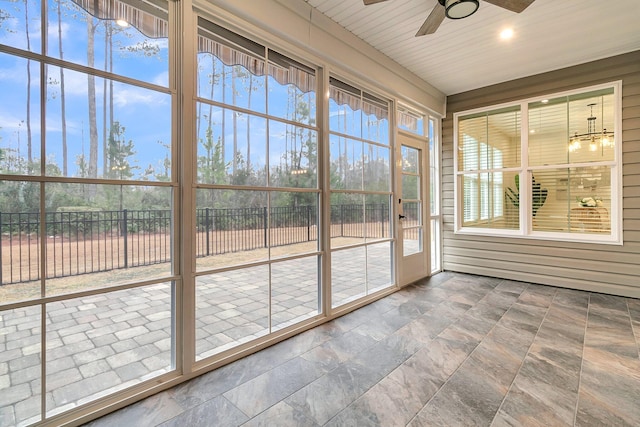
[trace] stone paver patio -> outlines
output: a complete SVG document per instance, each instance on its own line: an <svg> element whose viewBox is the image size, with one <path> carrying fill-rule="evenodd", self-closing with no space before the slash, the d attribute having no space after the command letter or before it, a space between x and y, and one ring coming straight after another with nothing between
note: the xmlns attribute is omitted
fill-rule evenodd
<svg viewBox="0 0 640 427"><path fill-rule="evenodd" d="M167 283L55 302L46 304L46 415L51 416L172 370L172 312L171 285ZM199 360L317 315L320 307L318 292L318 261L316 255L273 264L223 272L198 278L196 286L196 354ZM41 343L42 305L0 311L0 425L26 425L40 421L42 360ZM332 260L333 307L340 305L392 284L390 267L391 256L389 243L370 245L367 252L361 247L334 252ZM368 268L366 275L363 267L366 258ZM269 289L269 270L271 275L271 289Z"/></svg>

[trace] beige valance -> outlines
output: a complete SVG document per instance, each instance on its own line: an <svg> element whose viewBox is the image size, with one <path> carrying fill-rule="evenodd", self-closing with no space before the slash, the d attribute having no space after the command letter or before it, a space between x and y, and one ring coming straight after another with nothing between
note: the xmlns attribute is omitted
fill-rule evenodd
<svg viewBox="0 0 640 427"><path fill-rule="evenodd" d="M268 67L264 58L241 49L230 46L219 40L214 40L204 34L199 34L197 44L199 52L212 54L227 66L239 65L255 75L261 76L267 73L282 85L293 85L305 93L316 91L316 84L315 73L309 67L301 66L296 66L296 62L288 59L279 53L268 50L266 54L269 58ZM159 6L167 2L160 2L160 5L145 1L137 0L122 1L118 0L74 0L72 1L96 18L107 20L123 20L149 38L168 38L168 11ZM388 109L385 102L374 100L370 102L360 93L353 93L330 86L330 96L338 105L347 105L354 110L361 110L368 115L373 115L379 119L388 119Z"/></svg>

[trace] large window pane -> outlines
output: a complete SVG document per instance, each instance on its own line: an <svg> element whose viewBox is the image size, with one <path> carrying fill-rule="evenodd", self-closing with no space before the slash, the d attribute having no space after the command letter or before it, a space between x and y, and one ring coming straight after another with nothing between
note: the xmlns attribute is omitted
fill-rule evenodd
<svg viewBox="0 0 640 427"><path fill-rule="evenodd" d="M268 196L266 192L237 190L221 190L199 189L197 193L196 220L196 264L199 271L210 269L254 262L268 259L269 236L268 231L269 212L268 207Z"/></svg>
<svg viewBox="0 0 640 427"><path fill-rule="evenodd" d="M0 28L0 43L13 47L37 53L41 53L41 32L40 21L41 1L35 0L27 0L18 2L9 0L0 0L1 21L3 25Z"/></svg>
<svg viewBox="0 0 640 427"><path fill-rule="evenodd" d="M270 207L268 213L268 221L269 225L268 238L271 259L287 256L313 252L318 250L319 231L318 226L318 194L304 192L271 192L270 197Z"/></svg>
<svg viewBox="0 0 640 427"><path fill-rule="evenodd" d="M101 70L111 72L168 87L168 2L161 0L148 1L140 0L128 0L117 3L117 8L110 2L103 0L61 0L50 3L48 14L48 55ZM75 83L72 78L65 82L70 86Z"/></svg>
<svg viewBox="0 0 640 427"><path fill-rule="evenodd" d="M52 415L165 373L173 369L172 350L172 284L166 283L50 303L46 305L47 321L47 375L46 379L47 401L47 416Z"/></svg>
<svg viewBox="0 0 640 427"><path fill-rule="evenodd" d="M332 307L337 307L352 301L366 295L366 276L367 258L365 246L361 247L340 250L332 252L331 267L331 283Z"/></svg>
<svg viewBox="0 0 640 427"><path fill-rule="evenodd" d="M403 245L403 255L406 256L422 252L423 250L423 238L424 240L422 222L422 202L418 201L406 202L408 201L403 201L403 213L404 217L401 223L402 227Z"/></svg>
<svg viewBox="0 0 640 427"><path fill-rule="evenodd" d="M390 214L391 210L390 199L389 195L381 194L369 194L365 196L364 216L365 230L365 237L367 241L389 238L391 229Z"/></svg>
<svg viewBox="0 0 640 427"><path fill-rule="evenodd" d="M465 174L459 176L460 185L464 202L464 227L471 227L501 229L519 229L519 209L521 189L520 177L514 172L495 172L491 173Z"/></svg>
<svg viewBox="0 0 640 427"><path fill-rule="evenodd" d="M402 198L406 200L415 200L419 198L421 193L421 184L419 175L411 175L403 173L402 178Z"/></svg>
<svg viewBox="0 0 640 427"><path fill-rule="evenodd" d="M41 142L40 121L40 93L38 89L40 84L40 74L38 62L15 57L7 54L0 53L0 92L2 96L0 100L0 173L5 174L40 175ZM0 28L0 34L4 31Z"/></svg>
<svg viewBox="0 0 640 427"><path fill-rule="evenodd" d="M204 104L198 104L199 113L198 120L198 166L197 174L199 182L210 184L225 184L255 186L266 186L266 119L229 109L224 109Z"/></svg>
<svg viewBox="0 0 640 427"><path fill-rule="evenodd" d="M305 258L273 263L271 269L271 329L275 331L290 326L320 314L319 285L319 257L314 256Z"/></svg>
<svg viewBox="0 0 640 427"><path fill-rule="evenodd" d="M198 96L226 104L264 113L266 109L266 92L264 75L256 75L257 69L248 69L239 65L227 65L217 57L209 53L200 53L198 57ZM258 68L264 69L264 59L250 58L251 63ZM223 48L230 51L231 48Z"/></svg>
<svg viewBox="0 0 640 427"><path fill-rule="evenodd" d="M332 189L340 189L359 190L363 189L363 142L341 137L336 135L330 135L330 184Z"/></svg>
<svg viewBox="0 0 640 427"><path fill-rule="evenodd" d="M389 191L390 187L390 149L386 147L382 147L376 144L364 143L363 170L363 179L364 189L368 191Z"/></svg>
<svg viewBox="0 0 640 427"><path fill-rule="evenodd" d="M272 61L278 61L277 65L270 62L268 83L269 87L268 104L269 115L308 125L315 125L316 110L315 75L314 71L282 55L269 51L269 56ZM293 82L288 84L285 82Z"/></svg>
<svg viewBox="0 0 640 427"><path fill-rule="evenodd" d="M0 419L3 425L27 425L40 421L43 410L41 406L41 378L42 360L41 337L41 306L32 306L18 309L0 311ZM61 366L51 366L51 375L59 375L65 368ZM56 347L64 345L59 338L51 341L51 347Z"/></svg>
<svg viewBox="0 0 640 427"><path fill-rule="evenodd" d="M332 248L364 242L365 235L364 230L364 218L365 206L364 197L362 194L348 193L333 193L331 196L331 246Z"/></svg>
<svg viewBox="0 0 640 427"><path fill-rule="evenodd" d="M273 187L318 188L318 136L315 130L283 123L275 120L269 120L269 184Z"/></svg>
<svg viewBox="0 0 640 427"><path fill-rule="evenodd" d="M229 271L198 277L196 281L196 359L200 360L204 358L265 335L269 333L269 269L267 265Z"/></svg>
<svg viewBox="0 0 640 427"><path fill-rule="evenodd" d="M458 122L458 171L465 171L495 169L520 166L520 112L518 107L461 117Z"/></svg>
<svg viewBox="0 0 640 427"><path fill-rule="evenodd" d="M47 232L46 254L47 276L46 287L48 296L99 287L105 287L169 276L171 272L171 254L172 234L171 189L164 187L148 187L87 184L46 183L45 187L46 203L45 225Z"/></svg>
<svg viewBox="0 0 640 427"><path fill-rule="evenodd" d="M397 113L396 120L398 129L399 129L420 135L425 135L424 122L424 116L421 114L413 112L403 107L397 107Z"/></svg>
<svg viewBox="0 0 640 427"><path fill-rule="evenodd" d="M533 220L533 231L609 234L611 230L611 184L608 179L611 175L610 167L593 167L557 169L536 171L534 187L532 204L532 209L536 211Z"/></svg>
<svg viewBox="0 0 640 427"><path fill-rule="evenodd" d="M614 106L615 100L613 88L603 90L568 96L530 103L529 122L530 133L529 138L529 163L536 166L598 162L599 161L610 161L615 158L614 141L615 121Z"/></svg>
<svg viewBox="0 0 640 427"><path fill-rule="evenodd" d="M199 22L198 39L198 96L216 101L221 103L262 113L266 112L266 64L265 57L266 51L264 47L252 41L201 18Z"/></svg>
<svg viewBox="0 0 640 427"><path fill-rule="evenodd" d="M362 116L362 120L363 138L370 141L374 141L383 144L389 144L389 131L388 104L385 102L366 95L363 103L364 109Z"/></svg>
<svg viewBox="0 0 640 427"><path fill-rule="evenodd" d="M1 263L0 278L0 301L5 303L41 297L40 273L40 262L41 258L40 249L40 184L32 182L0 180L0 259Z"/></svg>
<svg viewBox="0 0 640 427"><path fill-rule="evenodd" d="M362 136L361 122L362 108L362 101L360 95L337 87L331 86L330 90L329 109L329 127L332 132L358 137Z"/></svg>
<svg viewBox="0 0 640 427"><path fill-rule="evenodd" d="M47 90L47 137L46 146L47 162L52 164L47 169L47 176L70 176L86 178L131 179L170 181L171 165L171 95L51 66L46 69L50 78ZM67 84L64 89L57 83L62 77L62 71Z"/></svg>
<svg viewBox="0 0 640 427"><path fill-rule="evenodd" d="M367 293L371 293L390 286L394 284L392 265L392 242L386 242L367 246Z"/></svg>

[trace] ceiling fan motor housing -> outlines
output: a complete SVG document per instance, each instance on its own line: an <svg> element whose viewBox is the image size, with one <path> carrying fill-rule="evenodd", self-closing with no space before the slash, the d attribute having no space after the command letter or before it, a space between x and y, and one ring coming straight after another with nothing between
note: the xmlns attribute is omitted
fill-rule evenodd
<svg viewBox="0 0 640 427"><path fill-rule="evenodd" d="M479 7L479 0L439 0L439 2L445 9L445 13L448 18L453 19L460 19L465 18L471 15L476 12Z"/></svg>

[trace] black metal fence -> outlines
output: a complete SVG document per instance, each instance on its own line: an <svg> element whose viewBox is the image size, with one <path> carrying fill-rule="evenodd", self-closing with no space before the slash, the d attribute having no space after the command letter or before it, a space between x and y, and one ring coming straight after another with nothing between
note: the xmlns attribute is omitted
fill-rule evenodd
<svg viewBox="0 0 640 427"><path fill-rule="evenodd" d="M45 238L44 252L47 278L55 278L170 262L171 254L171 210L129 210L111 211L90 210L86 211L50 212L44 214L45 234L40 233L40 213L0 213L0 285L38 280L41 276L40 260L43 255L40 239ZM201 257L313 241L318 238L318 207L305 205L290 207L262 207L227 209L196 209L196 256ZM389 236L389 206L385 204L344 204L331 206L331 237L366 237L377 238Z"/></svg>

